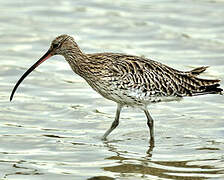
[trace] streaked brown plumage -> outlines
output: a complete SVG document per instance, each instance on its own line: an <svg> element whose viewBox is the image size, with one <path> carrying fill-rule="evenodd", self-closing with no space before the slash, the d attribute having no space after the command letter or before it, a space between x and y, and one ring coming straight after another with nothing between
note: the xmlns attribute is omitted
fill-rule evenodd
<svg viewBox="0 0 224 180"><path fill-rule="evenodd" d="M119 118L120 112L123 106L136 106L144 110L148 120L147 123L150 129L150 138L152 143L154 140L153 125L153 121L147 109L148 105L155 102L174 100L186 96L193 96L207 94L212 94L221 93L223 89L219 88L218 89L220 80L211 80L198 78L197 75L205 71L208 67L201 67L188 71L180 71L155 61L141 57L116 53L107 53L85 54L81 51L73 38L67 35L61 35L52 41L51 47L43 57L38 61L22 76L13 89L10 99L11 101L18 86L28 74L44 61L50 57L58 54L64 56L74 72L84 78L92 88L104 97L117 103L117 110L115 119L110 129L104 134L103 139L107 137L113 129L115 129L119 123Z"/></svg>

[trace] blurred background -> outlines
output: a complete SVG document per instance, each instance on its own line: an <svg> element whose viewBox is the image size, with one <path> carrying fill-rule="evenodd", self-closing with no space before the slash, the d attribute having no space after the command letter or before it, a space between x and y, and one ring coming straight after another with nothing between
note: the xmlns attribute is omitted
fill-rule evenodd
<svg viewBox="0 0 224 180"><path fill-rule="evenodd" d="M47 0L16 0L6 1L0 0L0 179L27 179L32 180L43 179L77 179L106 180L117 179L121 180L152 179L184 179L188 180L211 179L224 179L224 127L223 96L217 95L208 95L184 99L178 102L160 103L150 106L149 110L155 122L155 148L150 147L148 140L149 135L144 113L135 109L124 109L121 114L120 125L108 138L104 143L100 138L112 122L115 114L116 104L104 99L90 88L84 80L72 72L64 57L56 56L41 64L19 87L12 102L8 102L12 88L23 73L47 51L52 40L60 34L68 34L73 36L83 51L87 53L106 52L117 52L148 57L178 69L185 70L205 65L211 67L202 76L208 78L221 79L222 89L224 80L224 0L153 0L149 1L143 0L112 0L75 0Z"/></svg>

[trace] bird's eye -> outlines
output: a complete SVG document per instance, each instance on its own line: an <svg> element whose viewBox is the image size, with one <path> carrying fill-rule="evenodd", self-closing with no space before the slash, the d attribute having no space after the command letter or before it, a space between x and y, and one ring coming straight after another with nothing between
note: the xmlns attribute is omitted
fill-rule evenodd
<svg viewBox="0 0 224 180"><path fill-rule="evenodd" d="M60 45L57 43L53 43L52 46L54 48L56 48Z"/></svg>

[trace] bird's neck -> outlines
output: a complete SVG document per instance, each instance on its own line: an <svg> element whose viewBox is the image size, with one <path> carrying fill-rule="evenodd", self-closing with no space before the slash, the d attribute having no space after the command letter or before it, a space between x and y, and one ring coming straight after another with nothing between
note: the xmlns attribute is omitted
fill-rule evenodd
<svg viewBox="0 0 224 180"><path fill-rule="evenodd" d="M74 72L79 75L82 76L83 76L84 72L85 73L89 71L85 68L89 68L88 67L87 65L90 60L89 59L78 47L77 48L71 49L64 54L63 56L64 56L66 60L69 64Z"/></svg>

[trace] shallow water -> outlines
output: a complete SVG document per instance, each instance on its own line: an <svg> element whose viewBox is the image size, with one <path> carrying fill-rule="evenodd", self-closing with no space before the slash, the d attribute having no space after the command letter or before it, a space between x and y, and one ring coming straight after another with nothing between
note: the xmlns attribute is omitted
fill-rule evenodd
<svg viewBox="0 0 224 180"><path fill-rule="evenodd" d="M12 102L9 102L10 93L14 85L19 78L48 48L51 40L59 34L72 34L84 52L92 53L97 52L119 52L149 57L171 66L182 70L205 65L211 66L203 76L211 78L220 78L224 82L223 62L224 58L224 1L195 0L183 1L138 1L112 0L74 1L70 0L58 1L51 0L47 1L6 1L0 0L0 94L0 179L27 179L31 180L42 179L88 179L95 180L100 177L105 180L116 179L124 180L149 179L224 179L224 101L223 96L211 95L189 98L177 102L161 103L148 107L155 121L155 148L150 147L148 140L148 130L145 116L140 110L126 109L122 110L120 126L109 136L108 141L102 142L100 138L113 120L116 108L115 103L106 100L92 90L83 79L73 73L62 57L54 57L45 62L26 79L18 89Z"/></svg>

